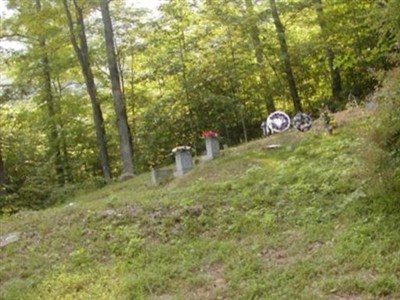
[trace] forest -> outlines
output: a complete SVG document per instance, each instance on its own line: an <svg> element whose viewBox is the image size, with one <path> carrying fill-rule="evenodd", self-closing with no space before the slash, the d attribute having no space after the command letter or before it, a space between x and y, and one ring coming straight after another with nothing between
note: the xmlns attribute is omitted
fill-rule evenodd
<svg viewBox="0 0 400 300"><path fill-rule="evenodd" d="M260 123L273 111L281 109L293 117L300 110L318 119L322 107L327 105L332 112L344 110L349 101L367 102L371 93L380 86L386 73L399 64L400 44L400 1L393 0L165 0L156 12L129 6L119 0L6 0L7 13L1 13L0 57L0 212L13 212L23 208L40 209L61 201L76 190L96 188L118 179L125 179L172 162L171 149L178 145L190 145L198 156L203 151L202 132L212 130L220 133L224 145L229 147L261 137ZM21 47L6 47L9 42L17 43Z"/></svg>

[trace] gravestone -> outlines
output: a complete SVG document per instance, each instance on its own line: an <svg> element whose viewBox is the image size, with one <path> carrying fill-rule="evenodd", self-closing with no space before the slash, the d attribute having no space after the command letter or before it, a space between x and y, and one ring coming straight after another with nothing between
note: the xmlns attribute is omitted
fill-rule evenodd
<svg viewBox="0 0 400 300"><path fill-rule="evenodd" d="M176 176L181 176L186 173L190 171L193 167L192 156L190 152L191 151L179 151L175 152L176 172L173 174Z"/></svg>
<svg viewBox="0 0 400 300"><path fill-rule="evenodd" d="M218 138L210 137L206 138L205 137L206 149L206 159L214 159L214 158L219 156L220 150L220 144Z"/></svg>
<svg viewBox="0 0 400 300"><path fill-rule="evenodd" d="M11 243L15 242L19 240L20 233L18 232L13 232L8 234L7 234L3 236L0 236L0 248L4 247Z"/></svg>
<svg viewBox="0 0 400 300"><path fill-rule="evenodd" d="M266 137L267 137L269 133L267 125L267 122L265 121L264 120L261 124L260 128L261 128L263 132L263 136Z"/></svg>
<svg viewBox="0 0 400 300"><path fill-rule="evenodd" d="M173 177L173 170L171 169L156 169L152 168L151 171L151 182L153 185L157 185L162 183L166 181L170 178Z"/></svg>

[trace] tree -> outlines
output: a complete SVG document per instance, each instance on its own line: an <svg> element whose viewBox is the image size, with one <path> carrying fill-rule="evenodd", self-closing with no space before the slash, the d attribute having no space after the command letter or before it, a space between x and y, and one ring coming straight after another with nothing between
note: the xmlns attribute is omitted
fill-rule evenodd
<svg viewBox="0 0 400 300"><path fill-rule="evenodd" d="M7 181L7 175L4 162L3 160L2 151L2 147L1 138L0 141L0 196L6 194L5 185Z"/></svg>
<svg viewBox="0 0 400 300"><path fill-rule="evenodd" d="M331 85L331 90L334 101L340 101L342 89L340 71L339 67L335 65L335 54L333 50L330 46L328 40L329 35L325 18L323 8L322 0L315 0L316 9L317 13L318 21L321 31L321 34L323 41L329 68L330 77Z"/></svg>
<svg viewBox="0 0 400 300"><path fill-rule="evenodd" d="M132 133L134 173L147 171L149 164L165 164L170 162L168 154L176 144L189 143L201 152L200 131L217 129L229 145L261 136L259 125L265 114L277 108L288 111L303 108L316 115L322 102L351 93L360 98L371 91L378 82L376 75L398 63L399 20L400 2L395 0L288 0L284 1L226 0L165 0L156 19L139 10L122 8L124 1L72 0L7 0L7 5L15 13L2 19L1 40L21 40L26 47L22 50L11 50L0 47L1 78L10 79L0 91L1 103L1 182L7 169L7 192L19 197L30 207L43 207L50 204L49 195L57 189L62 178L76 184L90 180L99 172L99 158L104 178L111 178L110 171L120 167L122 154L120 129L111 122L119 123L118 111L128 116L130 128L124 127L129 138ZM96 10L108 5L113 18L104 23ZM117 108L114 102L101 100L110 98L110 79L113 94L122 104ZM345 108L344 100L330 103L332 109ZM83 101L88 93L90 101Z"/></svg>
<svg viewBox="0 0 400 300"><path fill-rule="evenodd" d="M286 75L291 96L295 111L299 112L302 111L302 107L300 99L298 93L290 59L290 55L288 49L286 40L285 29L280 19L275 0L270 0L270 6L273 19L278 39L280 45L281 59L283 62L284 67L284 71Z"/></svg>
<svg viewBox="0 0 400 300"><path fill-rule="evenodd" d="M171 26L171 30L170 32L173 36L174 43L177 43L176 53L179 58L177 67L178 67L181 78L181 85L183 93L184 105L186 107L191 134L190 133L190 139L193 147L197 152L196 141L196 131L198 131L198 126L194 110L193 109L193 102L194 98L192 89L190 87L189 70L188 66L189 62L189 51L188 40L186 32L193 21L194 20L193 13L190 9L190 1L184 0L172 0L169 4L164 4L162 7L165 17L168 19ZM194 7L197 3L192 3Z"/></svg>
<svg viewBox="0 0 400 300"><path fill-rule="evenodd" d="M64 173L61 150L59 134L57 129L56 112L53 95L52 88L52 80L50 70L50 63L49 58L46 52L46 38L43 36L39 36L38 39L39 43L40 59L40 65L42 70L43 86L43 90L45 102L46 103L50 127L49 141L50 147L50 152L55 158L55 167L57 180L59 184L63 185L65 182ZM35 0L35 5L38 16L42 11L42 7L41 0Z"/></svg>
<svg viewBox="0 0 400 300"><path fill-rule="evenodd" d="M230 28L228 28L229 43L230 53L232 72L231 76L228 77L230 81L230 88L234 101L238 103L238 107L242 128L243 130L244 140L247 144L248 140L248 136L246 123L244 114L244 110L242 104L238 99L238 92L236 87L238 86L238 79L237 68L238 62L236 57L236 53L234 44L230 30Z"/></svg>
<svg viewBox="0 0 400 300"><path fill-rule="evenodd" d="M121 84L118 67L115 50L113 29L108 4L108 0L101 0L100 3L103 23L104 25L104 33L107 57L113 96L114 100L114 107L117 119L117 123L120 140L120 149L123 168L122 175L124 178L133 177L133 163L132 158L133 154L129 128L127 118L125 103L121 89Z"/></svg>
<svg viewBox="0 0 400 300"><path fill-rule="evenodd" d="M86 35L83 11L83 8L79 6L76 0L72 0L75 13L76 24L74 23L69 4L69 0L63 0L63 3L69 29L71 42L81 67L82 73L85 80L86 88L92 104L93 116L95 127L97 144L99 153L102 173L105 180L110 182L111 176L107 147L105 135L105 130L103 116L100 104L98 100L96 87L89 57L89 50Z"/></svg>
<svg viewBox="0 0 400 300"><path fill-rule="evenodd" d="M201 18L202 22L200 26L204 28L202 34L201 49L203 53L202 65L197 67L205 70L200 74L203 78L202 84L208 93L214 98L218 98L217 103L224 99L226 111L222 111L218 119L218 126L223 130L228 141L236 143L240 141L246 141L250 139L248 122L249 110L257 111L259 120L265 115L265 98L264 89L260 89L259 70L254 61L254 56L249 46L248 31L242 24L244 19L242 13L243 7L243 1L233 1L226 5L224 1L206 1L202 10L203 14ZM233 114L229 111L232 107L236 108Z"/></svg>
<svg viewBox="0 0 400 300"><path fill-rule="evenodd" d="M257 19L254 12L253 1L251 0L245 0L247 13L248 17L250 21L250 33L251 37L254 47L255 55L260 76L261 82L260 81L261 88L264 92L265 101L268 113L271 113L275 111L275 106L273 97L271 93L271 87L266 73L264 60L264 56L260 39L260 33L259 29L257 25Z"/></svg>

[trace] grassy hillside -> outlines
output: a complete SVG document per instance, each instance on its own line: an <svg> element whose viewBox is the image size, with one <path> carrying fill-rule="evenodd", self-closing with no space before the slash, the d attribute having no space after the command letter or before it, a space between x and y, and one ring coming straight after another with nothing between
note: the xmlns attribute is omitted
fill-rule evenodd
<svg viewBox="0 0 400 300"><path fill-rule="evenodd" d="M293 131L249 143L239 147L225 150L220 158L197 166L193 171L162 186L154 187L149 186L149 174L144 174L126 182L113 184L94 193L82 195L59 207L37 212L23 212L0 219L0 237L12 232L19 232L19 240L0 249L0 299L50 299L152 299L156 300L197 299L400 299L400 250L399 213L390 208L395 195L381 193L380 177L374 176L369 164L377 151L362 135L371 122L368 114L359 114L362 118L348 122L330 137L321 132L298 133ZM282 147L268 150L265 145L280 143Z"/></svg>

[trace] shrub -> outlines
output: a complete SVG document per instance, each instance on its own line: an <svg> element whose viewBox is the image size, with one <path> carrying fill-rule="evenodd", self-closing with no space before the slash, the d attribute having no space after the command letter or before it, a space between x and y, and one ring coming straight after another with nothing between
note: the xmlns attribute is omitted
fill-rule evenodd
<svg viewBox="0 0 400 300"><path fill-rule="evenodd" d="M372 157L368 157L369 165L371 169L371 173L375 174L374 188L376 188L377 196L385 201L390 205L386 208L390 210L398 206L400 189L400 68L396 68L388 73L379 90L376 91L373 98L378 106L372 126L371 137L373 142L377 149Z"/></svg>

